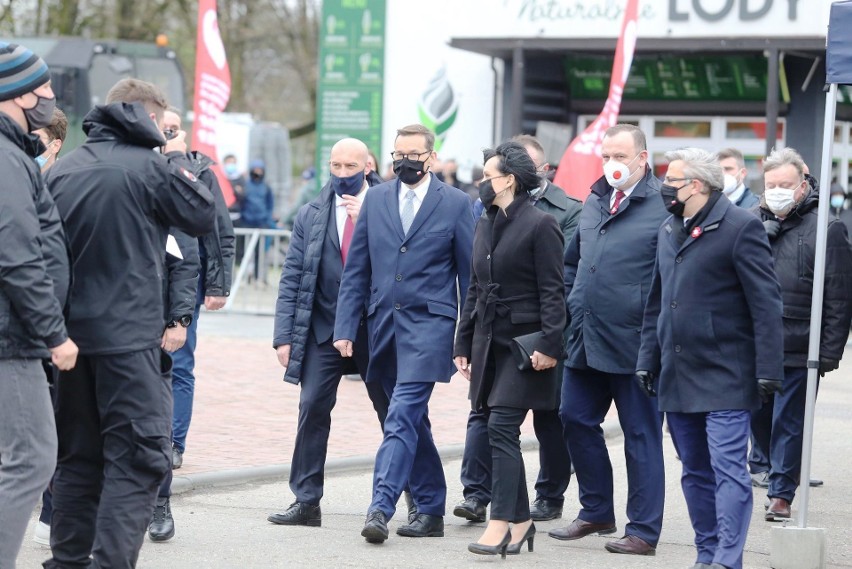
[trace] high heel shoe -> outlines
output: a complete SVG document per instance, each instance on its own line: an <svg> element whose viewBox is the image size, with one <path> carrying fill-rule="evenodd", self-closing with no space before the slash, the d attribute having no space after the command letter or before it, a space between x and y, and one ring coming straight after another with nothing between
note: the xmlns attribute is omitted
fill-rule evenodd
<svg viewBox="0 0 852 569"><path fill-rule="evenodd" d="M485 545L478 542L473 542L468 545L468 550L472 553L480 555L496 555L500 553L502 559L506 558L508 544L511 542L511 532L509 529L502 541L496 545Z"/></svg>
<svg viewBox="0 0 852 569"><path fill-rule="evenodd" d="M533 552L534 548L534 539L536 532L536 528L533 522L519 542L509 544L507 547L506 553L510 555L515 555L520 554L523 545L526 540L529 552Z"/></svg>

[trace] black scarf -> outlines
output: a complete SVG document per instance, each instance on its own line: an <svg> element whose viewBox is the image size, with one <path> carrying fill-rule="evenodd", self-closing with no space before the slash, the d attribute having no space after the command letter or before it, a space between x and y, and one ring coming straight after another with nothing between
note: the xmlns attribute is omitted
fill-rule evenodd
<svg viewBox="0 0 852 569"><path fill-rule="evenodd" d="M675 222L680 221L678 225L679 229L675 227L674 236L676 247L679 249L689 236L694 228L701 225L722 195L721 191L711 191L707 202L687 223L683 224L683 218L679 216L675 216Z"/></svg>

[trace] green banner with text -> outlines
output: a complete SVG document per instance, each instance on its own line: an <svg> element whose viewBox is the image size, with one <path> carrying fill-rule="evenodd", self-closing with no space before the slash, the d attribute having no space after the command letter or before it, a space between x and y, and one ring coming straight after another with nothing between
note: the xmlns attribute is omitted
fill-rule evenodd
<svg viewBox="0 0 852 569"><path fill-rule="evenodd" d="M351 137L362 140L373 153L380 154L383 99L386 0L324 0L320 25L317 102L317 152L316 156L317 188L321 188L328 178L328 162L331 148L340 138Z"/></svg>

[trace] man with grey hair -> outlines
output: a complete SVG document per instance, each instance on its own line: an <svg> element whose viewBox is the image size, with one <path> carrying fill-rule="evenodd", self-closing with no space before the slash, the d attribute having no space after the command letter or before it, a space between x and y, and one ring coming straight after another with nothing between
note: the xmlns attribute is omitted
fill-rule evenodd
<svg viewBox="0 0 852 569"><path fill-rule="evenodd" d="M753 214L722 198L722 169L712 153L692 148L666 153L669 164L661 191L666 208L672 214L659 229L655 273L646 306L636 376L648 396L658 395L659 411L666 412L671 435L682 464L681 483L695 535L697 554L695 568L741 568L743 551L751 515L752 491L746 464L750 416L761 400L780 388L782 376L781 294L772 266L771 252L762 226Z"/></svg>
<svg viewBox="0 0 852 569"><path fill-rule="evenodd" d="M818 216L818 193L806 177L807 168L801 157L793 148L784 148L772 152L764 162L765 189L758 213L764 224L771 245L775 272L781 287L783 300L784 390L765 403L763 409L753 414L752 428L757 445L769 451L769 504L765 516L766 521L779 521L791 518L791 503L800 480L810 323ZM852 285L852 256L845 226L839 219L829 219L827 238L824 293L820 339L819 376L837 369L845 347L852 317L852 305L849 292ZM768 426L763 418L770 411L771 422Z"/></svg>

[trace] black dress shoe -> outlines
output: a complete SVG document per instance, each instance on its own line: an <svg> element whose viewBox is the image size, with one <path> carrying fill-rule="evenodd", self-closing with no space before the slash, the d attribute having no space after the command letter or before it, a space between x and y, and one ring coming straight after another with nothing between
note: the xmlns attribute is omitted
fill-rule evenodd
<svg viewBox="0 0 852 569"><path fill-rule="evenodd" d="M444 524L443 517L418 513L414 521L409 524L399 527L396 533L401 536L410 537L444 537Z"/></svg>
<svg viewBox="0 0 852 569"><path fill-rule="evenodd" d="M368 543L382 543L387 540L389 534L387 524L387 519L384 513L380 510L376 510L368 513L364 527L361 533Z"/></svg>
<svg viewBox="0 0 852 569"><path fill-rule="evenodd" d="M481 523L485 521L486 517L486 506L475 498L468 498L456 505L453 511L454 515L475 523Z"/></svg>
<svg viewBox="0 0 852 569"><path fill-rule="evenodd" d="M151 541L160 542L170 540L175 534L175 529L174 522L170 508L170 502L169 498L158 498L154 510L152 519L148 528L148 535Z"/></svg>
<svg viewBox="0 0 852 569"><path fill-rule="evenodd" d="M515 543L510 543L507 547L506 553L510 555L515 555L520 554L524 542L527 542L529 552L533 552L534 548L534 539L536 532L536 528L534 523L532 523L519 542Z"/></svg>
<svg viewBox="0 0 852 569"><path fill-rule="evenodd" d="M417 514L417 507L415 503L412 495L409 491L405 491L404 495L407 508L407 518L409 524L413 523L416 518Z"/></svg>
<svg viewBox="0 0 852 569"><path fill-rule="evenodd" d="M496 545L486 545L475 542L469 544L468 547L469 552L480 555L495 555L500 554L503 560L506 558L507 550L509 543L511 540L511 531L509 530L501 542Z"/></svg>
<svg viewBox="0 0 852 569"><path fill-rule="evenodd" d="M183 461L183 452L175 447L172 447L172 469L175 470L181 468Z"/></svg>
<svg viewBox="0 0 852 569"><path fill-rule="evenodd" d="M809 486L812 487L820 487L824 485L824 481L821 479L815 479L811 478L809 482Z"/></svg>
<svg viewBox="0 0 852 569"><path fill-rule="evenodd" d="M274 513L268 516L268 521L279 525L300 525L314 527L321 527L321 510L319 505L313 505L305 503L295 502L289 506L287 510L281 513Z"/></svg>
<svg viewBox="0 0 852 569"><path fill-rule="evenodd" d="M545 521L562 518L562 503L561 503L541 497L539 497L530 505L530 518L534 521Z"/></svg>

